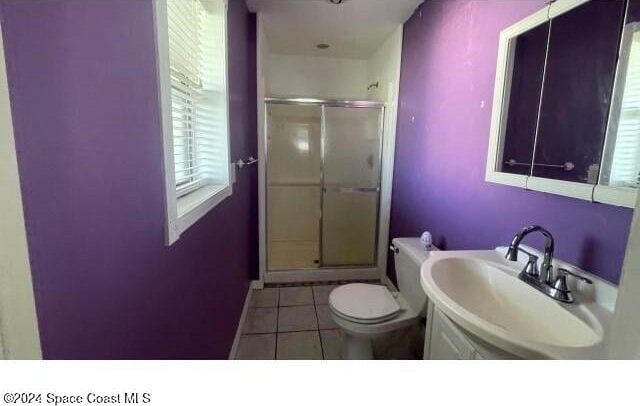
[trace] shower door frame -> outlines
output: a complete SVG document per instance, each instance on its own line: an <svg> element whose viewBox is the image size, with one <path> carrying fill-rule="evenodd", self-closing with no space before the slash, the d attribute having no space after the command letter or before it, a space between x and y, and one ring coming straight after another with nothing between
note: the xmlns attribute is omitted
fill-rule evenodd
<svg viewBox="0 0 640 406"><path fill-rule="evenodd" d="M260 250L264 257L261 261L260 278L263 283L308 282L314 281L345 280L381 279L381 269L386 269L386 264L381 264L380 250L386 250L387 239L380 236L381 221L389 222L389 216L384 216L381 210L383 191L383 174L385 170L393 170L384 167L385 109L385 103L374 101L322 99L312 98L294 98L264 97L264 119L263 126L264 130L262 138L259 142L261 146L261 171L259 192L261 221L260 242ZM325 132L325 107L360 108L378 109L380 114L378 134L380 138L378 156L379 165L376 216L374 259L375 263L359 266L322 266L323 210L324 192L320 190L319 245L319 253L320 263L318 268L312 268L268 270L268 217L267 213L268 176L267 171L269 155L268 146L268 108L269 104L278 104L304 106L316 106L321 108L321 178L320 187L324 188Z"/></svg>

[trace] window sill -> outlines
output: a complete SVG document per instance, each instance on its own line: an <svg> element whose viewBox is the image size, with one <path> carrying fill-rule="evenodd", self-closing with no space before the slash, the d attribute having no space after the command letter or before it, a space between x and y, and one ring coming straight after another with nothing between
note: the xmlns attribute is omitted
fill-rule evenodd
<svg viewBox="0 0 640 406"><path fill-rule="evenodd" d="M179 237L184 232L212 209L228 197L232 195L232 185L207 185L191 193L182 197L177 200L177 219L171 228L170 226L171 231L168 237L168 245L173 244Z"/></svg>

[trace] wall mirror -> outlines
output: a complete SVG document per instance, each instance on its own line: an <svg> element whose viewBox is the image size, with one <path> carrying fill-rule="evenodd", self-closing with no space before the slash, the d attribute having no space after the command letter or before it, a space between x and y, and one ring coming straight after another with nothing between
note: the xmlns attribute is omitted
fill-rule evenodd
<svg viewBox="0 0 640 406"><path fill-rule="evenodd" d="M500 37L486 180L503 184L621 206L634 207L640 176L640 0L557 0L550 5L502 31Z"/></svg>

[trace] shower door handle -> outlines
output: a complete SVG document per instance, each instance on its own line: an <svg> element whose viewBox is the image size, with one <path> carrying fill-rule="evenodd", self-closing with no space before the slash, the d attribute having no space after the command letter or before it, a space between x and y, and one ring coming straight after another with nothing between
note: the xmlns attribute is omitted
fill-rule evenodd
<svg viewBox="0 0 640 406"><path fill-rule="evenodd" d="M329 191L337 193L377 193L380 191L380 187L323 187L322 190L325 194L328 190Z"/></svg>
<svg viewBox="0 0 640 406"><path fill-rule="evenodd" d="M337 189L339 193L378 193L380 189L379 187L341 187Z"/></svg>

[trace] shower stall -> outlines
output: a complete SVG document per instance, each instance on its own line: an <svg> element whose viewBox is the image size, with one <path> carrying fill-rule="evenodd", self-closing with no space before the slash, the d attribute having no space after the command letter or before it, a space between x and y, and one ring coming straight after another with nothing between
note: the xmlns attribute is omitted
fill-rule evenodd
<svg viewBox="0 0 640 406"><path fill-rule="evenodd" d="M377 261L380 202L384 105L378 102L336 101L308 99L282 99L270 98L265 100L266 214L265 228L266 254L266 271L278 271L376 267Z"/></svg>

